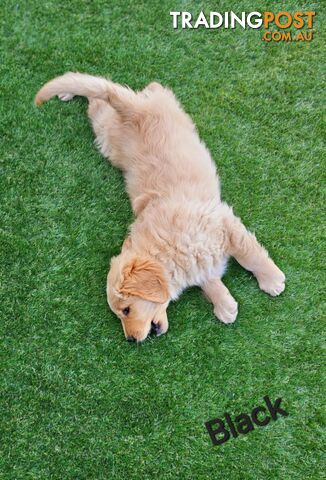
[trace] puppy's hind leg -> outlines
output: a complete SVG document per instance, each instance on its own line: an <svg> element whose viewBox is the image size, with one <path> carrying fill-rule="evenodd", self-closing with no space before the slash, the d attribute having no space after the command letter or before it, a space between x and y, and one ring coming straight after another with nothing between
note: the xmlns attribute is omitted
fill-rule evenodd
<svg viewBox="0 0 326 480"><path fill-rule="evenodd" d="M107 102L103 100L94 98L89 98L88 115L92 125L96 138L96 143L102 153L105 157L110 159L110 162L115 166L125 171L125 164L123 155L121 153L121 118L114 108Z"/></svg>
<svg viewBox="0 0 326 480"><path fill-rule="evenodd" d="M227 239L227 253L235 258L243 267L252 272L256 276L260 289L264 291L272 296L276 296L282 293L285 288L285 276L282 271L278 268L268 254L268 253L257 240L254 234L250 233L241 222L239 218L235 217L231 209L229 207L224 222L226 227Z"/></svg>
<svg viewBox="0 0 326 480"><path fill-rule="evenodd" d="M205 294L214 306L214 313L219 320L226 324L234 322L237 316L238 310L238 304L232 296L229 291L220 278L216 278L208 281L203 284L202 288Z"/></svg>
<svg viewBox="0 0 326 480"><path fill-rule="evenodd" d="M100 133L98 129L102 129L104 128L103 113L109 108L111 111L112 109L107 102L101 99L93 98L88 98L89 103L88 108L88 115L96 136L99 132Z"/></svg>
<svg viewBox="0 0 326 480"><path fill-rule="evenodd" d="M69 93L61 93L63 94L58 94L58 98L62 101L66 102L72 100L74 97L74 95Z"/></svg>

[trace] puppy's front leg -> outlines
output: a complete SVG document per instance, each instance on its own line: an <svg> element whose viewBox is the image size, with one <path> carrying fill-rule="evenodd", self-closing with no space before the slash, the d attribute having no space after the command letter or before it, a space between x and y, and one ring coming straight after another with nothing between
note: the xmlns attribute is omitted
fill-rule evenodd
<svg viewBox="0 0 326 480"><path fill-rule="evenodd" d="M229 242L228 244L227 253L235 258L243 267L252 272L256 276L260 289L264 291L272 296L276 296L282 293L285 287L285 275L275 264L268 254L268 253L257 240L254 234L249 233L238 217L235 217L230 210L226 220L227 230Z"/></svg>
<svg viewBox="0 0 326 480"><path fill-rule="evenodd" d="M233 323L237 317L238 309L238 304L232 296L229 291L220 278L208 281L201 286L205 294L208 298L214 305L214 313L218 319L225 323Z"/></svg>

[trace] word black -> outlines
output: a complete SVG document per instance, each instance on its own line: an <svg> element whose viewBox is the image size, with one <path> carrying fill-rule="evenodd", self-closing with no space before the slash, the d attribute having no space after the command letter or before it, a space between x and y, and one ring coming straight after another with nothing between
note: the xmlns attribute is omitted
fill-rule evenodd
<svg viewBox="0 0 326 480"><path fill-rule="evenodd" d="M238 434L246 434L253 430L254 430L254 424L258 426L266 426L270 421L272 417L274 421L278 419L277 414L284 416L288 416L288 412L279 407L283 399L279 398L272 404L268 396L264 396L266 407L260 406L254 408L251 413L250 416L242 413L236 417L233 422L229 414L225 412L224 416L226 423L230 431L227 430L225 423L222 419L216 418L204 423L207 429L213 444L214 445L219 445L224 443L230 438L231 434L234 438L238 437ZM223 436L216 437L219 433ZM267 409L270 415L266 415ZM219 428L214 428L217 424ZM263 416L259 414L265 414Z"/></svg>

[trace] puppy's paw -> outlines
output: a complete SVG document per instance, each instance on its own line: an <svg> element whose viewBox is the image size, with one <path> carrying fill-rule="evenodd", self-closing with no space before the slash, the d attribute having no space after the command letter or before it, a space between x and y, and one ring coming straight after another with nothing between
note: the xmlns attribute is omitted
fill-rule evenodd
<svg viewBox="0 0 326 480"><path fill-rule="evenodd" d="M257 275L257 278L260 289L272 296L278 296L284 291L285 287L285 276L283 272L275 265L271 271Z"/></svg>
<svg viewBox="0 0 326 480"><path fill-rule="evenodd" d="M167 331L169 326L167 317L166 310L162 310L164 311L158 312L158 313L154 318L152 322L151 329L151 333L153 333L157 336L164 335Z"/></svg>
<svg viewBox="0 0 326 480"><path fill-rule="evenodd" d="M63 93L65 94L59 94L58 97L60 100L67 102L65 101L69 101L72 100L74 97L74 95L67 93Z"/></svg>
<svg viewBox="0 0 326 480"><path fill-rule="evenodd" d="M219 320L226 324L233 323L236 319L238 312L238 304L232 296L228 292L228 294L219 299L219 303L214 305L214 313Z"/></svg>

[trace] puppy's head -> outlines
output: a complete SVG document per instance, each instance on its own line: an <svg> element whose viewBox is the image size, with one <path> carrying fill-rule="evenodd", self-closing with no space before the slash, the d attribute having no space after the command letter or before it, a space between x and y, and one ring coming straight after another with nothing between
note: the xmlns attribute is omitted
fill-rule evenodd
<svg viewBox="0 0 326 480"><path fill-rule="evenodd" d="M125 336L127 340L140 342L146 339L151 331L159 335L166 332L168 328L168 323L166 313L166 309L169 298L168 286L162 266L156 261L148 257L141 257L129 251L123 249L122 253L118 256L112 259L107 281L107 298L111 309L121 320Z"/></svg>

